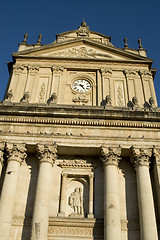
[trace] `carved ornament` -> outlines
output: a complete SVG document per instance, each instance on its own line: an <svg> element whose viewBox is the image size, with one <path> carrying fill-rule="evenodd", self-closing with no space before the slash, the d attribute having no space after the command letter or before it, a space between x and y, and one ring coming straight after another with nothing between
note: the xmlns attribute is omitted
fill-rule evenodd
<svg viewBox="0 0 160 240"><path fill-rule="evenodd" d="M87 229L85 225L85 227L79 227L79 221L78 223L77 221L76 226L72 227L66 226L68 227L64 226L63 227L59 226L49 226L48 233L50 234L64 236L69 236L73 238L72 236L78 236L82 237L82 235L84 236L88 236L92 237L93 235L93 229L91 227L87 227Z"/></svg>
<svg viewBox="0 0 160 240"><path fill-rule="evenodd" d="M81 94L77 95L71 100L76 103L83 104L87 103L89 100L88 100L86 95L84 94Z"/></svg>
<svg viewBox="0 0 160 240"><path fill-rule="evenodd" d="M7 93L7 98L3 101L6 103L10 103L12 98L13 98L13 90L11 88Z"/></svg>
<svg viewBox="0 0 160 240"><path fill-rule="evenodd" d="M131 148L131 161L134 165L135 167L144 166L145 166L149 167L150 162L150 158L152 154L152 149L136 148L133 146Z"/></svg>
<svg viewBox="0 0 160 240"><path fill-rule="evenodd" d="M57 94L56 93L52 93L50 98L50 102L48 103L52 104L56 104L57 102Z"/></svg>
<svg viewBox="0 0 160 240"><path fill-rule="evenodd" d="M117 106L124 106L125 105L124 100L124 94L123 89L121 85L118 85L117 87L116 98L117 96L116 102Z"/></svg>
<svg viewBox="0 0 160 240"><path fill-rule="evenodd" d="M48 144L43 145L39 144L37 146L38 154L40 162L40 163L45 162L49 163L53 166L54 163L57 158L57 146L56 144L52 145L46 145Z"/></svg>
<svg viewBox="0 0 160 240"><path fill-rule="evenodd" d="M17 72L22 72L24 70L25 66L24 65L20 65L17 64L13 65L13 70L15 70Z"/></svg>
<svg viewBox="0 0 160 240"><path fill-rule="evenodd" d="M25 148L25 144L7 143L6 145L6 149L8 161L16 161L20 163L20 164L24 161L27 156L26 151L28 150Z"/></svg>
<svg viewBox="0 0 160 240"><path fill-rule="evenodd" d="M82 25L78 27L80 28L76 31L78 37L79 36L88 36L88 38L90 33L89 26L87 26L87 23L83 21L81 24Z"/></svg>
<svg viewBox="0 0 160 240"><path fill-rule="evenodd" d="M148 71L144 71L140 70L139 73L141 77L153 76L152 75L152 73Z"/></svg>
<svg viewBox="0 0 160 240"><path fill-rule="evenodd" d="M38 98L38 102L40 103L44 103L45 101L46 90L46 86L44 82L43 82L41 86L41 87Z"/></svg>
<svg viewBox="0 0 160 240"><path fill-rule="evenodd" d="M51 68L52 72L59 74L63 72L65 68L63 67L65 66L59 66L53 65Z"/></svg>
<svg viewBox="0 0 160 240"><path fill-rule="evenodd" d="M76 58L86 58L93 59L97 58L95 59L108 58L113 58L108 54L104 54L106 53L96 51L90 48L82 47L78 48L73 48L63 51L59 51L55 52L51 55L56 56L57 56Z"/></svg>
<svg viewBox="0 0 160 240"><path fill-rule="evenodd" d="M30 94L28 91L26 91L23 96L22 101L24 103L28 103L29 102Z"/></svg>
<svg viewBox="0 0 160 240"><path fill-rule="evenodd" d="M136 75L136 71L131 69L126 69L123 71L126 76L127 77L131 77L132 75Z"/></svg>
<svg viewBox="0 0 160 240"><path fill-rule="evenodd" d="M101 147L100 152L101 150L101 159L104 165L105 166L109 165L113 165L118 166L119 160L121 159L120 154L121 156L121 148L120 146L118 147Z"/></svg>
<svg viewBox="0 0 160 240"><path fill-rule="evenodd" d="M110 68L101 68L100 71L101 75L104 76L111 76L112 74L112 69Z"/></svg>
<svg viewBox="0 0 160 240"><path fill-rule="evenodd" d="M81 168L88 169L88 168L92 169L93 167L91 163L89 163L85 160L81 160L77 159L79 160L63 160L63 162L60 162L59 165L60 167L65 168Z"/></svg>
<svg viewBox="0 0 160 240"><path fill-rule="evenodd" d="M27 68L28 72L30 72L34 73L38 72L40 67L37 65L28 65Z"/></svg>

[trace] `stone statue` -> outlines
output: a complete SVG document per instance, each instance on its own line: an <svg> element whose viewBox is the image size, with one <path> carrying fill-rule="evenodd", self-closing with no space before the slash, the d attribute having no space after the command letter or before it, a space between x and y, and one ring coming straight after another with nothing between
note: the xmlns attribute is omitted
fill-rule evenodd
<svg viewBox="0 0 160 240"><path fill-rule="evenodd" d="M72 192L69 198L69 204L71 207L72 209L73 207L74 213L72 214L77 215L83 215L83 203L82 194L82 190L81 188L77 188L73 191L75 192Z"/></svg>

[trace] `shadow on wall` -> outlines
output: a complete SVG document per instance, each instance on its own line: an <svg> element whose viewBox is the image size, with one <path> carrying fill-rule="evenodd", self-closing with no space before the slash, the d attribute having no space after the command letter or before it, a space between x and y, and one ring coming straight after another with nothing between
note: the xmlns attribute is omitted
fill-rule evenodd
<svg viewBox="0 0 160 240"><path fill-rule="evenodd" d="M26 160L27 165L30 171L30 179L28 191L27 198L26 208L25 211L24 222L22 234L22 239L25 240L29 240L31 235L31 231L32 217L34 205L35 196L37 183L38 171L38 162L36 158L35 160L35 155L28 155L27 159Z"/></svg>

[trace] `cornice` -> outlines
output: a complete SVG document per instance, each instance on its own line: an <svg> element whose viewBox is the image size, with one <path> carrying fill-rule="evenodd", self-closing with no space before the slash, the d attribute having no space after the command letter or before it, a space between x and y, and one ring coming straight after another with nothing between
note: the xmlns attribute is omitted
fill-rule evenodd
<svg viewBox="0 0 160 240"><path fill-rule="evenodd" d="M16 103L18 104L11 103L13 104L0 105L0 122L13 123L33 124L67 125L89 126L112 127L139 128L147 128L160 129L160 110L156 109L152 111L141 109L143 110L133 110L129 108L124 108L114 107L107 109L103 107L84 106L62 105L58 105L50 106L46 104L41 105L33 104L28 104Z"/></svg>

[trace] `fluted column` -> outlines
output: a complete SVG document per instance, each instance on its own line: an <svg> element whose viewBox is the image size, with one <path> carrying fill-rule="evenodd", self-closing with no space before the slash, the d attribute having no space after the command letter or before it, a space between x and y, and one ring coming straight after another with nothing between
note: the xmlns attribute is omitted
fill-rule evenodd
<svg viewBox="0 0 160 240"><path fill-rule="evenodd" d="M46 145L38 145L38 151L40 163L39 170L37 185L34 207L32 222L32 233L31 240L47 240L48 231L49 213L50 198L50 194L51 172L52 168L57 156L56 154L57 150L57 146L55 145L50 146Z"/></svg>
<svg viewBox="0 0 160 240"><path fill-rule="evenodd" d="M67 175L68 174L64 173L62 175L62 181L61 192L61 196L60 209L60 213L57 215L60 217L65 217L66 203L66 194L67 180Z"/></svg>
<svg viewBox="0 0 160 240"><path fill-rule="evenodd" d="M93 182L94 174L93 173L89 175L89 211L88 218L94 218L93 209Z"/></svg>
<svg viewBox="0 0 160 240"><path fill-rule="evenodd" d="M156 223L155 212L153 198L152 189L149 170L150 159L151 153L152 155L152 150L148 149L136 149L132 146L132 160L135 166L136 170L137 184L138 196L139 210L140 218L140 222L141 240L152 240L150 239L158 240L157 228Z"/></svg>
<svg viewBox="0 0 160 240"><path fill-rule="evenodd" d="M104 240L120 240L121 238L121 231L120 210L119 193L118 178L118 173L117 171L118 163L120 159L121 149L120 147L114 148L109 147L107 148L102 147L101 150L102 159L104 166Z"/></svg>
<svg viewBox="0 0 160 240"><path fill-rule="evenodd" d="M3 166L3 163L4 159L3 158L4 150L4 146L5 144L4 143L0 143L0 177L1 175L2 170Z"/></svg>
<svg viewBox="0 0 160 240"><path fill-rule="evenodd" d="M8 163L4 180L0 201L0 240L8 240L9 238L11 225L15 200L17 187L19 172L20 165L25 158L26 156L26 149L24 144L8 144L7 143L6 148L8 155Z"/></svg>

